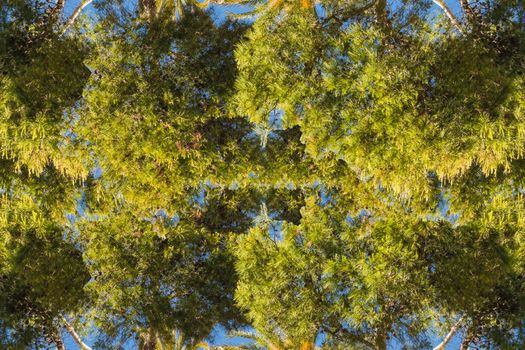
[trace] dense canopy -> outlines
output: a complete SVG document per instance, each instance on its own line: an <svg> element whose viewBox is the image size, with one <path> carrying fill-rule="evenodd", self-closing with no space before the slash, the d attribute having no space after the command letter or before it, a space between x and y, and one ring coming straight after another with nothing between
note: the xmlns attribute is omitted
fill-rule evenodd
<svg viewBox="0 0 525 350"><path fill-rule="evenodd" d="M316 0L205 0L0 0L0 349L130 349L147 350L248 349L283 350L346 349L525 349L525 2L521 0ZM218 328L242 338L234 346L214 336Z"/></svg>

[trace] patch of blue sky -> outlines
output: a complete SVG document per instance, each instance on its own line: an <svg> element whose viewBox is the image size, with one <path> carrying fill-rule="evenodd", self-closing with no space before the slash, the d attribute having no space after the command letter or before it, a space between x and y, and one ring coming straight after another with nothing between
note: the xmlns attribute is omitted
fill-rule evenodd
<svg viewBox="0 0 525 350"><path fill-rule="evenodd" d="M350 215L352 214L348 213L345 219L346 223L350 226L354 226L360 222L362 220L366 218L370 218L372 215L369 211L363 208L355 215Z"/></svg>
<svg viewBox="0 0 525 350"><path fill-rule="evenodd" d="M450 198L446 192L447 191L441 191L438 204L438 209L436 214L428 214L425 216L426 220L433 221L445 220L449 222L453 225L457 222L460 217L460 213L455 213L450 212L451 203Z"/></svg>
<svg viewBox="0 0 525 350"><path fill-rule="evenodd" d="M240 188L240 187L239 183L235 182L233 182L229 185L229 189L234 190L236 190Z"/></svg>
<svg viewBox="0 0 525 350"><path fill-rule="evenodd" d="M230 5L220 5L210 4L211 15L213 19L214 19L216 23L222 23L229 17L237 17L240 15L249 13L253 10L253 6L249 5L234 4ZM246 20L252 20L247 18Z"/></svg>
<svg viewBox="0 0 525 350"><path fill-rule="evenodd" d="M319 204L323 207L330 205L336 204L336 199L328 192L327 188L323 185L319 185L318 187L319 191Z"/></svg>
<svg viewBox="0 0 525 350"><path fill-rule="evenodd" d="M205 205L206 203L206 187L205 183L201 183L197 193L193 195L191 199L190 200L190 204L201 207Z"/></svg>
<svg viewBox="0 0 525 350"><path fill-rule="evenodd" d="M289 190L292 190L296 189L296 185L292 182L291 181L287 183L286 182L285 188Z"/></svg>
<svg viewBox="0 0 525 350"><path fill-rule="evenodd" d="M94 179L98 179L102 176L103 172L102 168L97 160L95 160L95 165L91 171L90 172L92 176Z"/></svg>
<svg viewBox="0 0 525 350"><path fill-rule="evenodd" d="M273 221L270 226L269 229L269 236L273 241L277 243L282 241L284 238L283 226L283 222L281 221Z"/></svg>

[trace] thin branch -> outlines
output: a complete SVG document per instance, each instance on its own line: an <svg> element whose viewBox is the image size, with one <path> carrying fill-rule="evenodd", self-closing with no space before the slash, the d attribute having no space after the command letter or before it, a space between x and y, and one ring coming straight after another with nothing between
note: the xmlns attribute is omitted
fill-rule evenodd
<svg viewBox="0 0 525 350"><path fill-rule="evenodd" d="M439 6L445 13L454 27L461 33L463 34L464 33L459 22L450 9L443 0L432 0L435 4Z"/></svg>
<svg viewBox="0 0 525 350"><path fill-rule="evenodd" d="M65 328L82 350L92 350L88 345L83 342L81 338L70 323L66 320L66 318L62 316L62 321L64 322Z"/></svg>
<svg viewBox="0 0 525 350"><path fill-rule="evenodd" d="M58 0L55 6L49 10L49 13L51 17L55 17L56 18L60 16L61 15L65 5L65 0Z"/></svg>
<svg viewBox="0 0 525 350"><path fill-rule="evenodd" d="M65 23L61 34L63 35L74 23L77 18L85 7L89 5L93 0L81 0L80 4L77 6L71 15Z"/></svg>
<svg viewBox="0 0 525 350"><path fill-rule="evenodd" d="M480 12L479 9L470 5L468 0L459 0L461 8L463 9L464 15L467 20L472 27L476 27L483 26L483 20Z"/></svg>
<svg viewBox="0 0 525 350"><path fill-rule="evenodd" d="M337 24L341 25L347 20L351 17L364 12L375 6L375 1L370 1L369 3L360 7L354 7L347 10L343 12L334 12L329 16L322 19L319 23L323 26L330 22L333 19Z"/></svg>
<svg viewBox="0 0 525 350"><path fill-rule="evenodd" d="M472 8L468 2L468 0L459 0L461 8L462 8L466 15L469 19L473 18L475 14L474 13Z"/></svg>
<svg viewBox="0 0 525 350"><path fill-rule="evenodd" d="M460 328L462 323L463 323L464 317L461 317L451 328L449 332L445 337L442 342L433 349L434 350L443 350Z"/></svg>

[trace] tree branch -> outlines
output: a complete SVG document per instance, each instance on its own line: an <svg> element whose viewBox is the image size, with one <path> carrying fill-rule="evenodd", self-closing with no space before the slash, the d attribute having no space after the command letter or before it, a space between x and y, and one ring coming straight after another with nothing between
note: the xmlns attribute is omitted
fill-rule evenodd
<svg viewBox="0 0 525 350"><path fill-rule="evenodd" d="M460 0L460 5L463 10L465 14L469 19L474 17L475 14L474 14L473 10L467 0Z"/></svg>
<svg viewBox="0 0 525 350"><path fill-rule="evenodd" d="M65 5L65 0L58 0L55 6L49 10L50 17L57 18L61 15Z"/></svg>
<svg viewBox="0 0 525 350"><path fill-rule="evenodd" d="M464 33L459 22L450 9L443 0L432 0L435 4L439 6L445 13L454 27L461 33L463 34Z"/></svg>
<svg viewBox="0 0 525 350"><path fill-rule="evenodd" d="M61 33L63 35L74 23L77 18L80 14L83 9L90 4L93 0L81 0L80 4L76 7L71 15L65 23Z"/></svg>
<svg viewBox="0 0 525 350"><path fill-rule="evenodd" d="M84 343L73 327L66 319L66 318L62 316L62 320L68 333L69 333L82 350L92 350L89 346Z"/></svg>
<svg viewBox="0 0 525 350"><path fill-rule="evenodd" d="M63 340L60 334L59 330L57 330L56 334L52 335L52 340L55 344L57 350L66 350Z"/></svg>
<svg viewBox="0 0 525 350"><path fill-rule="evenodd" d="M460 328L462 323L463 323L464 317L461 317L451 328L449 332L445 337L442 342L433 349L434 350L443 350Z"/></svg>

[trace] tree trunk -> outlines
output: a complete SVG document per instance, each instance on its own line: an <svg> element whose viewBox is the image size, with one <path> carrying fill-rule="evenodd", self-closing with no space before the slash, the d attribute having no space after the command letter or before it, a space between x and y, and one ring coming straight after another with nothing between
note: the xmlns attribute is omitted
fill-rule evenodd
<svg viewBox="0 0 525 350"><path fill-rule="evenodd" d="M460 328L463 321L463 317L462 317L452 326L449 332L445 337L442 342L433 349L434 350L443 350Z"/></svg>
<svg viewBox="0 0 525 350"><path fill-rule="evenodd" d="M381 40L382 44L381 51L381 56L392 44L392 34L393 36L392 24L389 18L388 13L388 5L387 0L376 0L374 9L376 18L375 17L375 21L382 34Z"/></svg>
<svg viewBox="0 0 525 350"><path fill-rule="evenodd" d="M55 332L52 336L52 341L56 346L57 350L66 350L59 328L58 330L57 328Z"/></svg>
<svg viewBox="0 0 525 350"><path fill-rule="evenodd" d="M89 5L93 0L82 0L78 6L76 7L71 15L65 23L62 29L62 34L64 34L74 23L77 18L85 7Z"/></svg>
<svg viewBox="0 0 525 350"><path fill-rule="evenodd" d="M63 0L58 0L55 6L49 9L49 15L52 20L59 20L62 15L63 10L65 5L65 1Z"/></svg>
<svg viewBox="0 0 525 350"><path fill-rule="evenodd" d="M153 22L156 16L157 12L157 5L155 0L139 0L141 9L144 11L150 22Z"/></svg>
<svg viewBox="0 0 525 350"><path fill-rule="evenodd" d="M155 333L153 329L149 328L148 333L143 336L144 338L142 346L140 350L155 350L156 348L157 338Z"/></svg>
<svg viewBox="0 0 525 350"><path fill-rule="evenodd" d="M468 350L469 347L471 342L471 338L470 337L466 337L468 338L465 338L462 342L460 346L460 350Z"/></svg>
<svg viewBox="0 0 525 350"><path fill-rule="evenodd" d="M443 0L432 0L433 2L441 8L449 19L451 23L459 32L463 34L463 30L459 22L453 13Z"/></svg>
<svg viewBox="0 0 525 350"><path fill-rule="evenodd" d="M467 350L474 339L474 337L473 333L469 331L466 335L462 342L460 346L460 350Z"/></svg>
<svg viewBox="0 0 525 350"><path fill-rule="evenodd" d="M92 350L89 346L84 343L81 338L72 326L65 318L66 317L62 317L62 321L64 322L65 327L67 331L71 336L80 348L80 349L85 350Z"/></svg>
<svg viewBox="0 0 525 350"><path fill-rule="evenodd" d="M380 28L385 29L389 27L388 19L387 6L387 0L376 0L375 10L376 14L376 20Z"/></svg>
<svg viewBox="0 0 525 350"><path fill-rule="evenodd" d="M387 336L385 332L380 332L382 333L378 333L375 338L375 345L374 343L375 350L386 350L387 348Z"/></svg>

